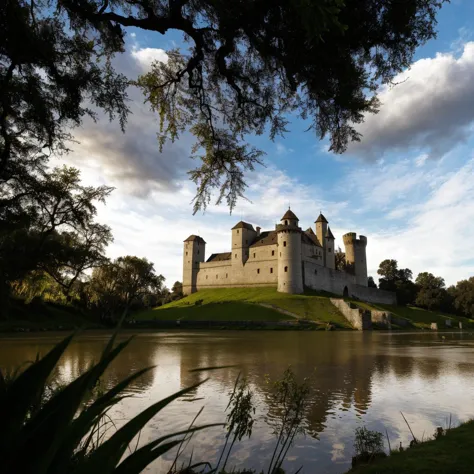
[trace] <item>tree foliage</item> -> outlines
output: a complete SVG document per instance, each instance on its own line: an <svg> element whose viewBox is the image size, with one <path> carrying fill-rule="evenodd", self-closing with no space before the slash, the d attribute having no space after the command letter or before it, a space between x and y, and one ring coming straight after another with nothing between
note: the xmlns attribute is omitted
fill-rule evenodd
<svg viewBox="0 0 474 474"><path fill-rule="evenodd" d="M75 282L85 271L103 263L105 249L112 240L110 228L95 222L97 211L97 203L104 202L113 189L107 186L91 187L81 185L79 170L70 167L56 168L48 172L39 167L34 175L25 175L27 179L13 179L4 181L0 192L0 287L4 288L1 307L5 308L5 301L8 296L6 288L14 281L25 279L31 271L42 271L48 273L60 286L67 297Z"/></svg>
<svg viewBox="0 0 474 474"><path fill-rule="evenodd" d="M159 293L162 289L164 281L164 276L155 274L154 265L146 259L133 256L118 257L114 262L101 266L95 269L92 275L89 286L91 301L100 309L103 319L115 320L121 311L127 314L133 303L147 295Z"/></svg>
<svg viewBox="0 0 474 474"><path fill-rule="evenodd" d="M428 272L423 272L418 274L415 282L418 288L415 303L418 306L430 309L441 309L446 301L447 299L447 291L446 291L444 279L440 277L436 277L432 274Z"/></svg>
<svg viewBox="0 0 474 474"><path fill-rule="evenodd" d="M399 304L413 304L418 290L412 280L413 275L411 270L407 268L403 269L399 269L397 260L387 259L380 263L377 273L382 277L379 280L379 289L396 292L397 296L397 300Z"/></svg>
<svg viewBox="0 0 474 474"><path fill-rule="evenodd" d="M377 284L375 282L373 277L371 276L369 276L368 279L368 287L371 288L377 288Z"/></svg>
<svg viewBox="0 0 474 474"><path fill-rule="evenodd" d="M470 277L469 279L459 281L454 288L450 289L450 293L454 299L454 308L467 317L474 319L474 277Z"/></svg>
<svg viewBox="0 0 474 474"><path fill-rule="evenodd" d="M198 187L193 210L205 207L211 198L211 189L219 188L218 202L225 200L231 209L245 189L244 173L261 161L262 152L248 143L247 136L268 133L271 138L285 133L290 116L299 115L319 138L329 135L331 151L344 152L349 141L361 139L354 126L362 121L365 113L376 112L379 104L375 92L380 83L389 83L396 73L409 66L417 47L435 36L435 15L444 0L416 0L381 2L377 0L264 0L243 2L235 0L40 0L5 0L0 8L0 26L3 33L0 42L0 138L0 175L11 159L42 155L44 145L48 151L65 149L70 126L78 125L86 114L95 118L95 109L102 109L112 118L118 116L123 127L127 116L126 97L127 79L113 71L110 61L114 54L124 52L126 31L132 27L165 35L170 30L180 31L188 48L168 51L168 61L154 64L136 83L160 118L159 145L176 140L185 130L193 133L196 139L192 155L202 162L190 175Z"/></svg>

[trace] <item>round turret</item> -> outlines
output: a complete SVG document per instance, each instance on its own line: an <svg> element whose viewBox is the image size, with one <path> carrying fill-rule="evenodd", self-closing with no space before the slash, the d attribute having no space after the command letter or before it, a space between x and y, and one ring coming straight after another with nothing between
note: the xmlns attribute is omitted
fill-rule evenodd
<svg viewBox="0 0 474 474"><path fill-rule="evenodd" d="M367 237L361 235L357 240L357 234L352 232L344 235L343 240L345 248L346 262L353 265L357 285L366 286L368 285L366 252Z"/></svg>
<svg viewBox="0 0 474 474"><path fill-rule="evenodd" d="M291 226L298 227L299 218L292 212L290 208L289 208L283 216L280 221L282 226Z"/></svg>
<svg viewBox="0 0 474 474"><path fill-rule="evenodd" d="M289 293L303 293L302 261L301 252L301 228L298 227L298 219L291 210L288 210L281 220L281 224L276 226L278 247L278 291Z"/></svg>

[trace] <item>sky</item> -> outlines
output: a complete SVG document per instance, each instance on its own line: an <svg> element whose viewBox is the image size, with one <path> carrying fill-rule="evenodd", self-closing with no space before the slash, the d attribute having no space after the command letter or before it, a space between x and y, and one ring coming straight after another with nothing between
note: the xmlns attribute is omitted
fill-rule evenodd
<svg viewBox="0 0 474 474"><path fill-rule="evenodd" d="M169 287L182 278L183 241L191 234L198 234L207 241L206 254L229 251L232 226L242 219L265 230L272 230L290 205L304 229L313 226L320 211L325 215L336 238L336 246L343 248L342 234L351 231L367 236L368 273L375 277L379 263L386 258L397 259L400 268L410 268L415 276L424 270L443 277L448 285L474 275L474 4L470 0L451 0L438 13L438 37L419 49L410 68L395 78L396 86L382 88L379 93L382 104L378 115L368 115L358 129L363 135L361 143L352 143L343 155L329 154L327 140L319 141L301 120L293 120L287 135L272 142L268 137L251 138L251 142L265 151L265 164L247 175L247 200L240 200L231 216L226 205L210 205L205 212L193 215L191 202L196 190L186 174L197 165L189 157L193 138L186 134L173 144L167 144L161 154L157 142L158 121L139 91L129 90L131 114L125 134L121 132L118 122L110 122L104 117L97 122L88 121L72 131L77 141L69 155L53 162L55 166L64 163L79 168L85 185L112 185L115 189L105 205L98 205L98 221L112 227L114 241L106 252L111 259L125 254L145 257L154 263L156 271L164 276ZM181 39L174 33L164 36L134 29L128 32L126 52L115 60L118 69L132 79L147 71L153 60L167 60L165 51L175 47Z"/></svg>

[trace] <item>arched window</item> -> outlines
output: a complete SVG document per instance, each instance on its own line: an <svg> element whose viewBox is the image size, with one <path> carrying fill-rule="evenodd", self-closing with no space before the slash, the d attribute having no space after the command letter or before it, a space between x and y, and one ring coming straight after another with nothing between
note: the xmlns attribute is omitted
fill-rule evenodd
<svg viewBox="0 0 474 474"><path fill-rule="evenodd" d="M276 255L275 254L275 252L273 249L272 251L272 256Z"/></svg>
<svg viewBox="0 0 474 474"><path fill-rule="evenodd" d="M283 244L284 247L286 247L286 241L284 241Z"/></svg>
<svg viewBox="0 0 474 474"><path fill-rule="evenodd" d="M286 265L284 268L285 273L286 272L288 271L288 267Z"/></svg>
<svg viewBox="0 0 474 474"><path fill-rule="evenodd" d="M257 274L261 273L260 272L260 269L257 269Z"/></svg>
<svg viewBox="0 0 474 474"><path fill-rule="evenodd" d="M285 221L285 225L288 225L288 221L286 219Z"/></svg>
<svg viewBox="0 0 474 474"><path fill-rule="evenodd" d="M273 268L270 268L270 273L273 273Z"/></svg>

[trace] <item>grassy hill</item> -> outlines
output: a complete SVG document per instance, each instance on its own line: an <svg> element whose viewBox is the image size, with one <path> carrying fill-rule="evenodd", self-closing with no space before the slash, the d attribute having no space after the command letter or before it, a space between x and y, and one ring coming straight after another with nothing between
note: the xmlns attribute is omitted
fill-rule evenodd
<svg viewBox="0 0 474 474"><path fill-rule="evenodd" d="M436 322L438 325L438 329L442 329L446 328L445 320L451 320L452 328L458 328L458 322L463 322L463 328L474 328L474 320L464 317L450 314L446 314L441 312L431 311L411 306L398 306L381 304L365 303L358 301L354 301L355 304L364 309L376 309L390 312L402 318L408 319L414 327L421 329L430 329L431 322Z"/></svg>
<svg viewBox="0 0 474 474"><path fill-rule="evenodd" d="M156 320L237 321L275 321L292 320L299 318L311 320L321 325L331 323L341 328L350 328L351 326L341 313L333 306L329 300L333 295L315 292L310 292L303 295L291 295L277 292L276 288L266 287L260 288L227 288L202 290L182 299L157 308L144 311L135 315L136 320ZM358 301L353 302L363 309L375 309L388 311L402 318L409 320L412 326L421 329L429 329L432 322L437 322L439 329L445 328L445 320L452 320L452 328L458 328L458 321L462 321L464 328L474 328L474 320L462 317L425 310L418 308L366 303Z"/></svg>
<svg viewBox="0 0 474 474"><path fill-rule="evenodd" d="M270 321L293 320L298 317L311 320L321 324L331 323L343 328L350 328L349 324L339 311L330 303L328 296L316 293L301 295L291 295L277 292L275 288L230 288L202 290L182 299L157 308L142 312L135 315L136 319L170 320L187 319L225 321ZM202 305L195 305L198 300L202 300Z"/></svg>

